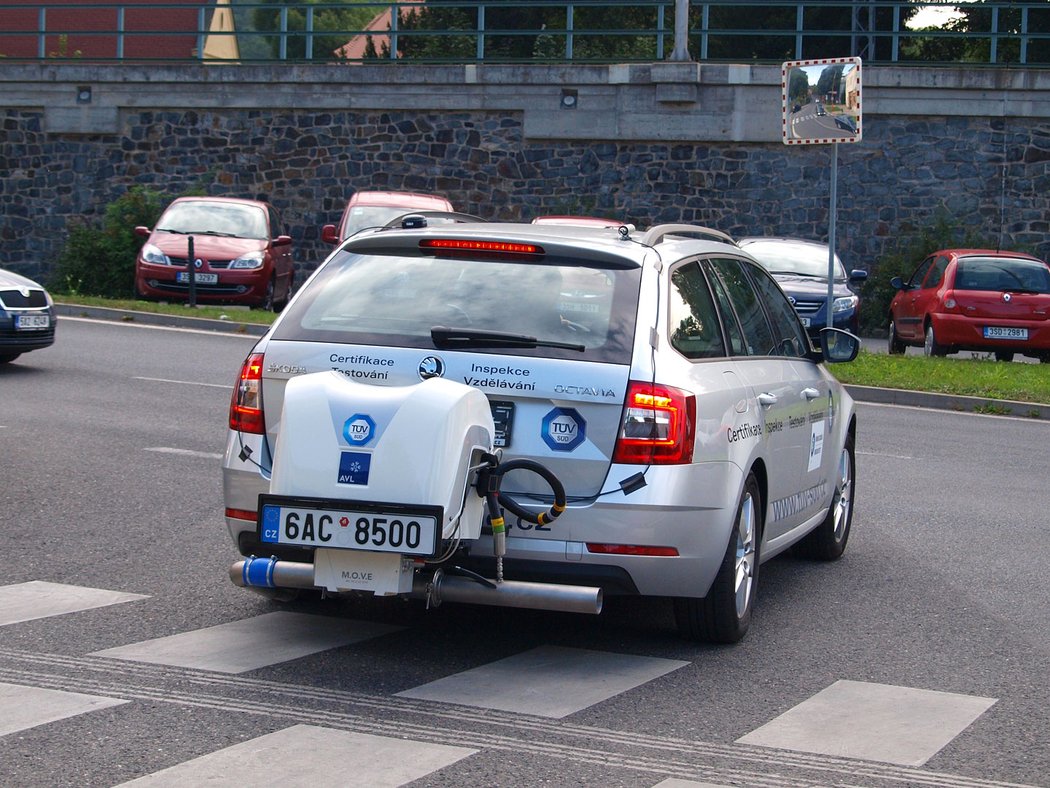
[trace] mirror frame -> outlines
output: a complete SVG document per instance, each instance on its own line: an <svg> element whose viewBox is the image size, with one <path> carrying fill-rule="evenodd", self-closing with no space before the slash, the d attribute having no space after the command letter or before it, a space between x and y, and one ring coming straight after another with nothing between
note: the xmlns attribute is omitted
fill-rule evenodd
<svg viewBox="0 0 1050 788"><path fill-rule="evenodd" d="M785 144L809 144L854 143L862 140L862 118L861 59L857 57L789 61L782 64L782 137ZM821 94L814 94L814 86L819 86L826 73L832 81L832 88ZM800 102L803 80L805 87L805 103ZM853 128L841 128L840 123L853 124Z"/></svg>

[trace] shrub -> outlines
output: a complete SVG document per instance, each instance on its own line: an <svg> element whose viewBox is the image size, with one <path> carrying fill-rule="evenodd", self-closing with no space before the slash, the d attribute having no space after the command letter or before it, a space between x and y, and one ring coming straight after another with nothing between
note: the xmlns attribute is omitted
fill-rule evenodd
<svg viewBox="0 0 1050 788"><path fill-rule="evenodd" d="M67 241L57 261L49 286L56 293L102 296L118 298L133 297L135 259L144 240L134 234L134 226L152 227L159 217L162 209L161 194L141 187L134 187L106 207L100 228L78 219L71 224Z"/></svg>
<svg viewBox="0 0 1050 788"><path fill-rule="evenodd" d="M913 226L899 228L895 236L899 239L896 250L880 258L876 269L864 283L861 292L863 300L860 331L864 336L885 337L888 330L889 306L896 291L889 282L892 278L898 276L907 279L922 260L931 253L941 249L966 247L979 248L996 248L996 242L987 240L971 229L965 230L943 213L939 213L931 225L924 227L916 233Z"/></svg>

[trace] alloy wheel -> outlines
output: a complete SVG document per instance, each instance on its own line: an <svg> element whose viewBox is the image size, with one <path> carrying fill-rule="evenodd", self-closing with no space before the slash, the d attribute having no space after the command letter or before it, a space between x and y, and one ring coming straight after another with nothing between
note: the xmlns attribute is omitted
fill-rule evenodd
<svg viewBox="0 0 1050 788"><path fill-rule="evenodd" d="M756 517L754 497L747 491L741 503L735 531L736 544L735 549L735 592L737 617L743 616L749 608L754 582L756 554Z"/></svg>

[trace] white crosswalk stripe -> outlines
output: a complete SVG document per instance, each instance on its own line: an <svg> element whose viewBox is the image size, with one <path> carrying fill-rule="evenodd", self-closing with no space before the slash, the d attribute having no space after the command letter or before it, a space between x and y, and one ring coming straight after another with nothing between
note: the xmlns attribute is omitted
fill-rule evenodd
<svg viewBox="0 0 1050 788"><path fill-rule="evenodd" d="M297 725L192 760L120 785L154 788L228 784L232 774L239 785L308 785L314 788L393 788L420 778L475 753L474 749L447 746L302 725ZM330 767L333 762L340 765L335 771Z"/></svg>
<svg viewBox="0 0 1050 788"><path fill-rule="evenodd" d="M166 702L270 719L287 727L171 766L126 783L137 787L221 783L231 775L248 784L283 784L392 786L418 780L483 752L509 752L661 776L651 784L660 788L722 788L729 785L796 786L811 784L804 774L811 770L836 776L832 783L866 784L867 778L904 784L987 786L1005 784L917 770L994 705L996 699L853 681L838 681L730 744L704 743L562 722L565 718L691 665L686 661L544 645L383 697L236 675L401 632L400 626L289 612L273 612L246 619L97 651L83 656L27 653L0 647L0 737L129 703ZM0 587L0 627L148 598L142 595L50 583L32 582ZM516 735L518 728L532 732L549 727L547 738ZM642 748L636 755L612 754L622 745ZM697 761L720 764L697 771ZM484 737L473 729L483 724Z"/></svg>
<svg viewBox="0 0 1050 788"><path fill-rule="evenodd" d="M349 621L326 617L279 611L252 618L95 652L98 656L230 673L240 673L365 640L395 631L398 627L359 621Z"/></svg>

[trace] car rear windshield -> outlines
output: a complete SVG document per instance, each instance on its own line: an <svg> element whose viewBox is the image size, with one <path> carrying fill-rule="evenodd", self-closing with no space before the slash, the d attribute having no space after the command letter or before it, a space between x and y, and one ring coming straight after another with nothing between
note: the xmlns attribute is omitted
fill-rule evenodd
<svg viewBox="0 0 1050 788"><path fill-rule="evenodd" d="M985 257L973 257L960 260L957 265L954 288L958 290L999 291L1019 291L1043 294L1050 294L1050 268L1045 264L1032 260Z"/></svg>
<svg viewBox="0 0 1050 788"><path fill-rule="evenodd" d="M583 346L583 351L548 347L514 349L474 346L471 351L630 364L640 278L640 269L607 268L565 260L540 262L516 260L452 259L422 255L356 254L340 251L312 278L275 327L274 339L435 349L430 329L440 326L475 332L495 331L523 335L541 340Z"/></svg>

